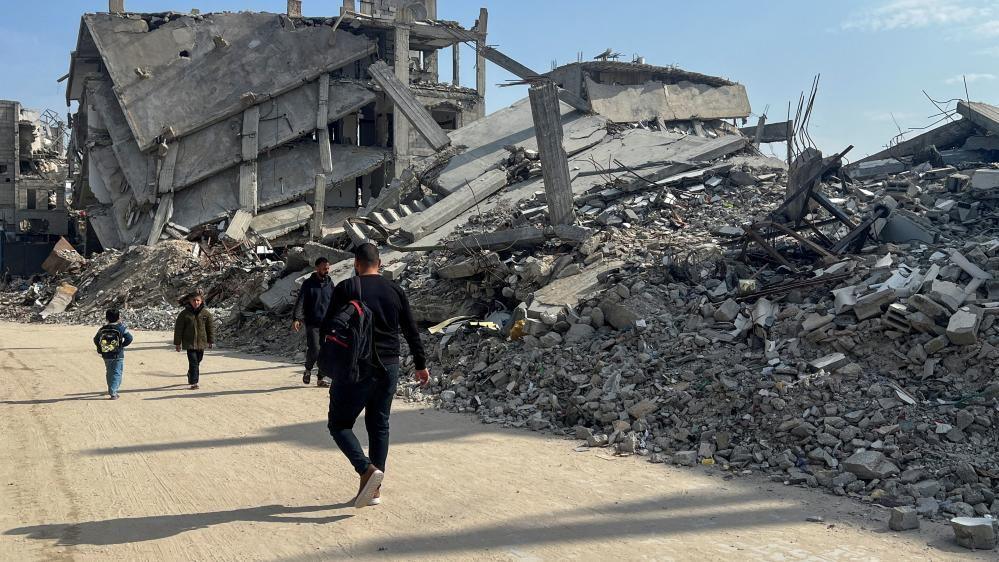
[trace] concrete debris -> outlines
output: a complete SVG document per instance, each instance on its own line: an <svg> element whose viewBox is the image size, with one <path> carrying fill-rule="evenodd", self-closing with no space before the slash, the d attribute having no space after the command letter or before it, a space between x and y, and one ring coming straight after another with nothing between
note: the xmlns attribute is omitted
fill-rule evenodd
<svg viewBox="0 0 999 562"><path fill-rule="evenodd" d="M905 506L891 508L889 522L889 528L894 531L904 531L908 530L919 529L920 525L917 511L912 507Z"/></svg>
<svg viewBox="0 0 999 562"><path fill-rule="evenodd" d="M990 517L956 517L950 520L956 541L962 547L979 550L992 550L996 548L999 529L997 525L998 519Z"/></svg>

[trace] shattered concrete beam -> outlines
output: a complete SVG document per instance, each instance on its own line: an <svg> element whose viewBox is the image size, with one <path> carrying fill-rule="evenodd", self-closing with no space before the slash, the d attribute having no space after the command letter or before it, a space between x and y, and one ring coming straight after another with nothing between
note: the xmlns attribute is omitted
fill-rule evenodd
<svg viewBox="0 0 999 562"><path fill-rule="evenodd" d="M433 118L424 106L415 97L409 87L401 82L384 61L378 61L368 67L368 73L392 101L396 107L416 129L419 133L434 150L441 150L450 144L450 139L440 126Z"/></svg>
<svg viewBox="0 0 999 562"><path fill-rule="evenodd" d="M158 242L165 226L170 220L173 214L173 193L169 193L163 195L160 199L154 218L152 227L149 233L146 245L152 246Z"/></svg>
<svg viewBox="0 0 999 562"><path fill-rule="evenodd" d="M999 134L999 107L984 103L959 101L957 105L957 112L965 118L982 128L994 134Z"/></svg>
<svg viewBox="0 0 999 562"><path fill-rule="evenodd" d="M764 125L762 134L759 140L755 139L758 126L741 127L740 132L755 143L785 142L790 139L793 134L794 120L781 122L767 123Z"/></svg>
<svg viewBox="0 0 999 562"><path fill-rule="evenodd" d="M446 243L449 250L458 253L473 253L484 250L499 251L517 248L531 248L543 243L546 239L543 229L532 227L523 227L493 232L466 236Z"/></svg>
<svg viewBox="0 0 999 562"><path fill-rule="evenodd" d="M253 216L251 213L244 209L239 209L233 215L227 228L224 233L224 237L235 241L242 242L246 237L247 230L249 229Z"/></svg>
<svg viewBox="0 0 999 562"><path fill-rule="evenodd" d="M466 186L445 197L435 204L428 210L405 217L393 224L391 228L398 228L402 234L412 241L418 240L467 211L480 202L497 192L505 186L507 181L506 172L502 170L494 169L475 179Z"/></svg>
<svg viewBox="0 0 999 562"><path fill-rule="evenodd" d="M856 161L851 165L856 165L865 162L886 159L909 157L931 146L942 148L961 145L967 137L974 133L975 129L974 125L969 119L962 119L957 121L953 121L901 142L896 145Z"/></svg>
<svg viewBox="0 0 999 562"><path fill-rule="evenodd" d="M562 142L563 132L560 116L557 87L553 80L543 80L530 86L529 95L541 162L550 220L552 225L572 224L575 219L573 204L573 196L567 158Z"/></svg>
<svg viewBox="0 0 999 562"><path fill-rule="evenodd" d="M490 61L520 78L525 80L539 77L540 75L522 64L491 47L486 46L482 46L477 49L480 55ZM558 98L580 111L591 112L590 104L578 96L566 90L559 88L558 93Z"/></svg>

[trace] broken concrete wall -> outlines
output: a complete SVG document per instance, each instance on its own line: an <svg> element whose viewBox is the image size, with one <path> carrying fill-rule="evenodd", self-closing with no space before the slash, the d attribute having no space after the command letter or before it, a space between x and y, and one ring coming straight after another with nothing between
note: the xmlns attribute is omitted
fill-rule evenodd
<svg viewBox="0 0 999 562"><path fill-rule="evenodd" d="M266 209L301 197L314 191L316 170L320 169L318 146L311 140L304 140L276 148L258 160L259 208ZM173 222L189 228L226 216L234 209L239 208L238 195L239 172L236 167L223 172L176 193ZM333 186L370 172L383 164L391 156L387 150L376 147L364 147L345 145L332 145L333 173L327 179L327 186Z"/></svg>
<svg viewBox="0 0 999 562"><path fill-rule="evenodd" d="M593 110L615 122L632 122L650 120L660 117L666 121L699 119L704 120L743 117L747 117L750 112L749 100L744 86L737 84L721 86L713 86L683 81L676 84L666 84L656 81L649 81L642 85L601 84L586 76L585 87Z"/></svg>
<svg viewBox="0 0 999 562"><path fill-rule="evenodd" d="M179 190L220 172L241 162L243 115L239 114L188 135L171 144L169 149L178 151L172 185L160 182L159 191ZM318 104L317 82L311 82L260 104L259 126L256 135L258 153L263 153L308 134L316 129L316 115ZM360 84L348 81L334 81L330 85L327 122L331 123L375 100L375 94Z"/></svg>

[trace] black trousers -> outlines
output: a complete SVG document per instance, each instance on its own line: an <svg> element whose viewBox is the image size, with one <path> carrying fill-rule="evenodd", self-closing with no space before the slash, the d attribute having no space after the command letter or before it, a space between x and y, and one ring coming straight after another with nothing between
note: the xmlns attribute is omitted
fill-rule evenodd
<svg viewBox="0 0 999 562"><path fill-rule="evenodd" d="M328 428L335 442L351 463L357 473L363 474L371 464L385 471L389 445L389 420L393 398L398 384L400 366L395 364L373 369L373 373L365 379L356 383L349 381L347 377L335 376L330 389L330 404L328 418ZM365 412L365 425L368 436L370 459L365 453L353 431L353 427L362 410Z"/></svg>
<svg viewBox="0 0 999 562"><path fill-rule="evenodd" d="M202 361L204 354L204 350L194 349L187 349L187 357L189 365L189 369L187 374L188 380L188 384L194 385L199 383L200 369L200 362Z"/></svg>
<svg viewBox="0 0 999 562"><path fill-rule="evenodd" d="M307 346L305 364L305 370L311 371L315 365L319 357L321 342L319 326L314 326L306 325L305 329L306 333L306 340Z"/></svg>

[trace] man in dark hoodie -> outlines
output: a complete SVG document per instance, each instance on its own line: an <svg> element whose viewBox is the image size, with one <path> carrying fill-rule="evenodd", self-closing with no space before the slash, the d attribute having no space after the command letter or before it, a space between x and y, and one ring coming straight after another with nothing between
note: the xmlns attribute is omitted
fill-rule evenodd
<svg viewBox="0 0 999 562"><path fill-rule="evenodd" d="M110 309L106 311L107 324L100 329L94 337L94 343L105 362L106 368L106 380L108 387L108 394L110 399L115 400L119 398L118 391L122 381L124 362L124 348L132 343L133 337L123 322L120 321L120 312L115 309Z"/></svg>
<svg viewBox="0 0 999 562"><path fill-rule="evenodd" d="M294 309L292 328L295 332L299 332L304 325L306 332L307 351L305 361L305 369L302 380L304 384L310 384L312 370L318 358L320 349L320 329L330 304L333 292L334 286L329 276L330 265L328 259L324 257L318 257L315 262L315 271L309 278L304 281L298 295ZM317 377L317 386L322 387L329 386L321 372Z"/></svg>
<svg viewBox="0 0 999 562"><path fill-rule="evenodd" d="M211 313L204 305L204 293L200 288L193 292L185 296L183 309L176 320L174 335L174 346L178 353L183 348L187 353L189 368L187 375L191 390L199 389L200 366L205 350L214 348L214 321Z"/></svg>
<svg viewBox="0 0 999 562"><path fill-rule="evenodd" d="M356 248L354 268L360 284L360 295L356 294L354 278L345 279L335 287L328 315L334 316L353 299L359 299L371 310L373 323L372 360L365 368L366 376L355 382L348 376L335 376L331 387L328 427L335 442L351 463L360 477L360 488L354 499L355 508L380 504L380 486L384 477L389 443L389 417L400 374L400 331L404 335L414 362L416 379L425 385L430 381L425 352L406 295L400 286L379 274L380 262L377 248L369 242ZM352 429L362 410L364 410L370 457L366 456Z"/></svg>

